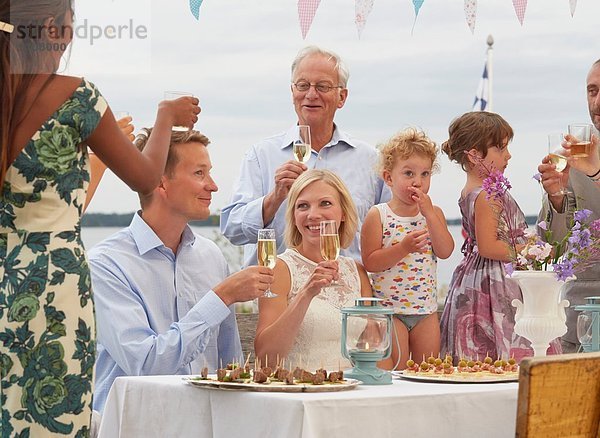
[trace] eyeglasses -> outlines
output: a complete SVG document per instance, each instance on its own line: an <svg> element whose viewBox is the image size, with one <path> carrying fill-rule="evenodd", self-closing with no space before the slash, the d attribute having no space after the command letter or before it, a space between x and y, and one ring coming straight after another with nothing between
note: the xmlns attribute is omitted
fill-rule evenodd
<svg viewBox="0 0 600 438"><path fill-rule="evenodd" d="M301 92L305 92L309 90L311 86L315 88L317 92L324 93L329 93L332 89L336 88L343 89L343 86L334 86L327 83L320 82L315 84L312 84L306 81L300 81L293 84L297 90L297 91Z"/></svg>

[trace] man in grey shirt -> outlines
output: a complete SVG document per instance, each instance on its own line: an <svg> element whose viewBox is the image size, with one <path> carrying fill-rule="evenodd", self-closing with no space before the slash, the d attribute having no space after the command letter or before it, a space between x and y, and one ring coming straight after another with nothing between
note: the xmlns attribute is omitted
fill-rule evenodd
<svg viewBox="0 0 600 438"><path fill-rule="evenodd" d="M590 220L600 219L600 159L598 153L598 138L593 136L590 154L587 158L579 158L570 162L570 166L560 174L550 162L549 157L545 157L538 169L541 174L542 184L546 192L538 221L544 220L548 225L548 229L552 231L553 239L558 240L562 239L570 229L573 212L577 210L587 209L592 211ZM570 353L579 351L580 345L577 334L577 320L579 312L574 310L572 306L585 303L585 297L600 295L600 263L596 263L583 271L576 273L577 279L566 283L563 287L562 296L570 301L571 307L566 309L567 319L567 332L562 338L563 353ZM593 125L600 131L600 58L592 66L587 76L587 84L586 88L589 112ZM567 186L570 190L566 195L559 193L562 186ZM566 141L570 140L568 135Z"/></svg>

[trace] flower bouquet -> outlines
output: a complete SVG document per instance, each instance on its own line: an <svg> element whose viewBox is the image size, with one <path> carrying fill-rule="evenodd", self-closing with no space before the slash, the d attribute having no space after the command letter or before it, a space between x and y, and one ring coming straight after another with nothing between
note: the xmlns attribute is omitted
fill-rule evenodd
<svg viewBox="0 0 600 438"><path fill-rule="evenodd" d="M571 278L577 273L600 261L600 219L592 221L590 217L592 212L586 209L575 211L571 219L566 235L560 240L555 240L547 225L544 221L537 224L539 232L520 229L514 226L514 221L507 214L503 204L507 192L511 187L510 182L499 170L490 170L483 182L483 189L486 193L486 199L493 201L501 220L505 225L504 229L500 228L498 237L509 245L511 262L505 264L506 272L510 275L515 271L554 271L558 280L565 281ZM518 242L522 236L526 239L525 244Z"/></svg>
<svg viewBox="0 0 600 438"><path fill-rule="evenodd" d="M592 211L587 210L575 211L572 216L571 223L565 236L559 240L555 240L544 221L537 224L539 233L528 231L514 222L506 208L507 192L511 187L509 182L501 172L495 170L487 172L483 182L483 190L499 216L498 237L509 245L511 262L505 264L506 273L519 284L524 300L513 299L512 305L516 307L515 324L514 329L515 333L529 340L535 356L545 356L552 341L567 332L565 309L570 303L566 300L560 300L560 288L563 282L573 279L575 274L600 260L600 219L594 221L590 219Z"/></svg>

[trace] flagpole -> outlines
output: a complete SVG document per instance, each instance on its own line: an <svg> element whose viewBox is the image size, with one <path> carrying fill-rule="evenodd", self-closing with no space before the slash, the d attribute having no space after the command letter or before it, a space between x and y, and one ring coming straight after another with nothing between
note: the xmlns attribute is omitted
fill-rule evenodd
<svg viewBox="0 0 600 438"><path fill-rule="evenodd" d="M486 110L493 113L493 96L492 92L493 88L493 69L492 65L493 49L494 40L491 34L487 37L487 46L488 44L487 53L487 62L488 84L488 101L487 105Z"/></svg>

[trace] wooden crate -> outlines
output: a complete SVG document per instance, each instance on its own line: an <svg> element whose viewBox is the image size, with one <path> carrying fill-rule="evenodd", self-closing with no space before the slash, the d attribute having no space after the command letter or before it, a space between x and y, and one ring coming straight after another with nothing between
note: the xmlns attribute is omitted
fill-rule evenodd
<svg viewBox="0 0 600 438"><path fill-rule="evenodd" d="M563 438L570 437L593 438L600 437L600 353L581 353L560 355L538 358L529 358L522 361L520 365L516 436L520 438Z"/></svg>

